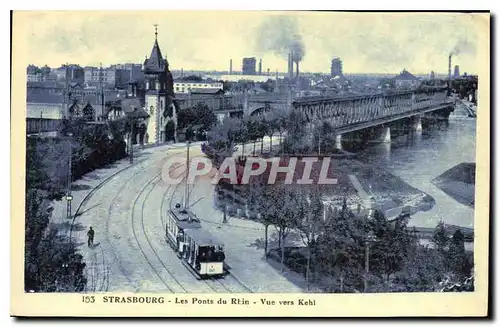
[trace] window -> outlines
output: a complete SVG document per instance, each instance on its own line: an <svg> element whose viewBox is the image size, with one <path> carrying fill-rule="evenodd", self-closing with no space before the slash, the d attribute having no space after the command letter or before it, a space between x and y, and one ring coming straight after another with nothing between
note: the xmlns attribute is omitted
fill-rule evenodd
<svg viewBox="0 0 500 327"><path fill-rule="evenodd" d="M154 113L154 106L151 106L150 109L150 114L153 115Z"/></svg>

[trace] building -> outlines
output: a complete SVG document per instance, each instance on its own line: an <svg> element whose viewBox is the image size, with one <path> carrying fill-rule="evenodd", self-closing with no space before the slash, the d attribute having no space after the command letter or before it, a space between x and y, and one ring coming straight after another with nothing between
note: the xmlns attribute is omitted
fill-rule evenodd
<svg viewBox="0 0 500 327"><path fill-rule="evenodd" d="M117 68L113 67L106 68L96 67L84 67L84 83L87 85L101 85L101 81L103 86L110 88L124 88L130 80L131 73L130 69Z"/></svg>
<svg viewBox="0 0 500 327"><path fill-rule="evenodd" d="M138 82L140 83L144 81L144 74L142 70L142 65L140 64L131 63L127 63L125 64L119 64L110 66L110 68L115 69L122 71L122 79L124 83L134 82ZM181 74L182 76L182 71Z"/></svg>
<svg viewBox="0 0 500 327"><path fill-rule="evenodd" d="M245 75L256 75L256 58L254 57L250 57L252 58L243 58L242 65L242 74Z"/></svg>
<svg viewBox="0 0 500 327"><path fill-rule="evenodd" d="M120 99L126 96L125 92L116 90L104 90L104 92L95 87L85 88L79 84L75 83L69 83L66 87L28 86L26 102L27 104L27 111L26 116L29 118L40 118L38 117L57 119L76 117L81 114L87 118L92 117L92 120L102 120L104 112L104 104L107 99ZM92 110L92 115L89 114Z"/></svg>
<svg viewBox="0 0 500 327"><path fill-rule="evenodd" d="M174 91L176 94L181 93L189 93L191 90L196 89L218 89L222 90L223 88L223 83L221 82L198 81L180 80L176 80L178 81L174 81Z"/></svg>
<svg viewBox="0 0 500 327"><path fill-rule="evenodd" d="M429 78L431 80L435 80L436 76L435 78L435 72L433 71L431 71Z"/></svg>
<svg viewBox="0 0 500 327"><path fill-rule="evenodd" d="M400 73L400 74L394 77L395 87L398 88L410 88L418 86L420 84L420 80L415 76L409 72L405 69Z"/></svg>
<svg viewBox="0 0 500 327"><path fill-rule="evenodd" d="M85 76L84 68L83 68L78 65L71 64L67 64L55 69L54 70L55 77L57 81L64 81L78 83L84 84Z"/></svg>
<svg viewBox="0 0 500 327"><path fill-rule="evenodd" d="M149 116L146 120L146 130L145 143L158 144L170 140L176 141L177 137L177 117L176 108L173 101L174 97L173 77L169 69L168 60L163 58L157 39L157 30L155 27L155 40L150 57L145 59L142 70L145 76L145 110Z"/></svg>
<svg viewBox="0 0 500 327"><path fill-rule="evenodd" d="M343 68L341 59L337 57L334 57L331 62L331 77L342 76L343 74Z"/></svg>
<svg viewBox="0 0 500 327"><path fill-rule="evenodd" d="M27 66L27 81L30 82L44 82L50 80L50 78L51 68L46 65L41 68L38 67L34 65L31 65Z"/></svg>
<svg viewBox="0 0 500 327"><path fill-rule="evenodd" d="M455 65L454 67L454 71L453 78L456 79L460 78L460 74L459 65Z"/></svg>

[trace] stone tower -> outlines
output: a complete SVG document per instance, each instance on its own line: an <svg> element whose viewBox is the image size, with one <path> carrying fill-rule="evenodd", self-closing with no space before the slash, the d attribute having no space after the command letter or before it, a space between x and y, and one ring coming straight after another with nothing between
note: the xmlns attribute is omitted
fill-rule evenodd
<svg viewBox="0 0 500 327"><path fill-rule="evenodd" d="M147 144L157 144L172 140L176 142L176 133L177 127L176 110L173 100L174 95L173 88L173 80L172 75L169 69L167 58L163 58L157 39L157 25L155 25L155 40L150 57L145 59L143 67L143 71L145 76L145 109L149 116L147 123Z"/></svg>

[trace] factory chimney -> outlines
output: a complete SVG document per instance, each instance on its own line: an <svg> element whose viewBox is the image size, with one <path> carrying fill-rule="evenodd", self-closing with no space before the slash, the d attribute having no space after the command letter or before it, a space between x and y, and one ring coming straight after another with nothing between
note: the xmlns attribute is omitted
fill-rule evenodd
<svg viewBox="0 0 500 327"><path fill-rule="evenodd" d="M230 59L229 76L230 75L232 75L232 59Z"/></svg>
<svg viewBox="0 0 500 327"><path fill-rule="evenodd" d="M260 59L259 64L259 75L262 75L262 59Z"/></svg>
<svg viewBox="0 0 500 327"><path fill-rule="evenodd" d="M449 55L448 66L448 79L451 80L451 72L452 58L452 54Z"/></svg>
<svg viewBox="0 0 500 327"><path fill-rule="evenodd" d="M293 52L290 52L289 55L288 68L289 78L292 79L293 79L294 62L293 61Z"/></svg>
<svg viewBox="0 0 500 327"><path fill-rule="evenodd" d="M296 77L300 76L299 75L299 61L296 61Z"/></svg>
<svg viewBox="0 0 500 327"><path fill-rule="evenodd" d="M450 52L449 56L448 65L448 95L452 94L451 93L451 69L452 59L452 55Z"/></svg>

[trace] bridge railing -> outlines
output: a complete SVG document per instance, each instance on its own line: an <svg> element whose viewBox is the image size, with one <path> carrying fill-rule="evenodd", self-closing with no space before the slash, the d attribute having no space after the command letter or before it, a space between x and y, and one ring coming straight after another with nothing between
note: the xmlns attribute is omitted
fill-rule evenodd
<svg viewBox="0 0 500 327"><path fill-rule="evenodd" d="M444 105L450 103L446 98L445 91L435 93L431 92L417 94L408 92L389 96L375 96L340 98L333 98L319 102L315 101L309 102L294 102L294 109L302 111L310 121L328 119L332 127L339 128L355 124L372 121L417 111L442 104Z"/></svg>

